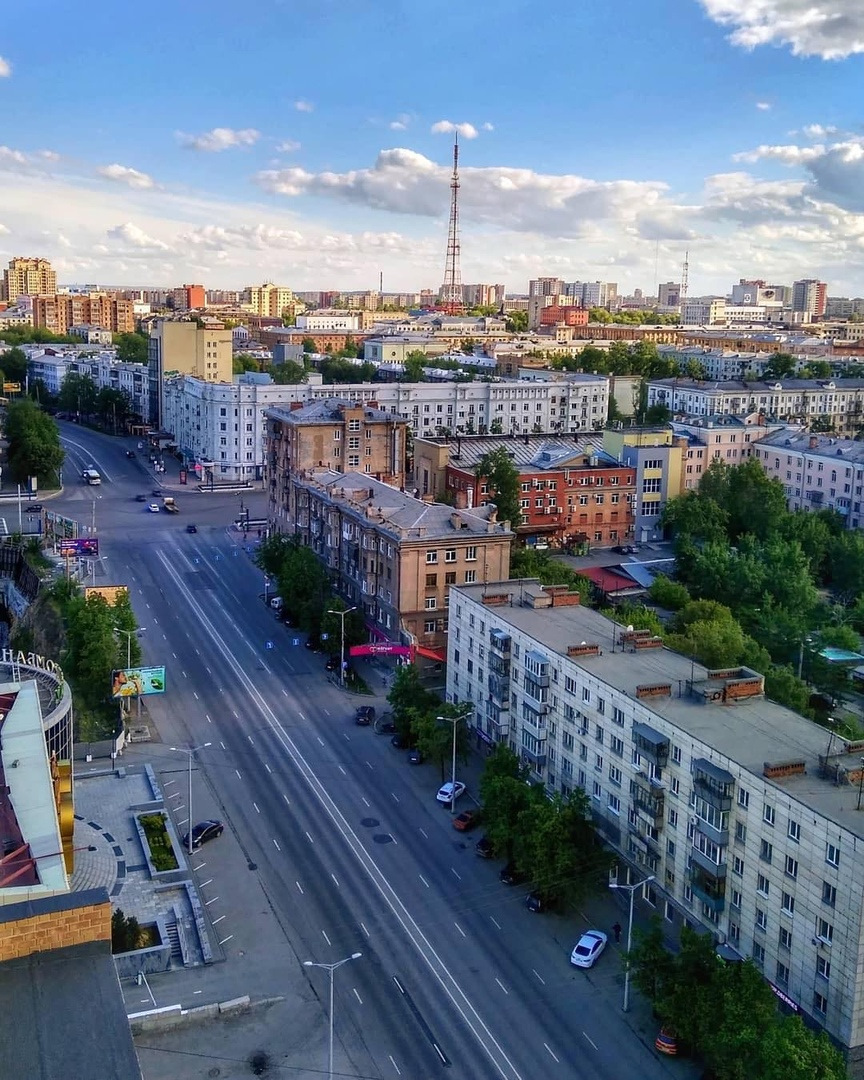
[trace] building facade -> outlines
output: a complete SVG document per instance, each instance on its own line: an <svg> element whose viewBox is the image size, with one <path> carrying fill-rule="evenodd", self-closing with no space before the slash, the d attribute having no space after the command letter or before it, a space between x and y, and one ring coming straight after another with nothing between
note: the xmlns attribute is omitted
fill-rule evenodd
<svg viewBox="0 0 864 1080"><path fill-rule="evenodd" d="M508 743L549 792L586 791L599 835L619 858L619 874L635 883L653 877L637 895L638 903L661 914L672 932L687 922L709 932L741 956L752 958L787 1009L804 1015L848 1049L853 1076L864 1076L864 860L860 859L864 822L858 791L862 776L861 745L828 738L822 727L765 698L763 676L747 669L712 671L665 648L646 631L631 631L579 605L574 596L529 580L457 588L451 596L446 698L474 706L468 725L481 744Z"/></svg>
<svg viewBox="0 0 864 1080"><path fill-rule="evenodd" d="M41 258L14 257L3 271L1 299L13 304L22 296L35 296L41 294L55 294L57 290L57 276L49 260Z"/></svg>
<svg viewBox="0 0 864 1080"><path fill-rule="evenodd" d="M163 319L156 319L150 325L148 355L148 365L150 384L150 420L157 428L163 426L162 418L164 411L163 393L166 377L172 374L188 374L208 382L232 383L233 373L232 332L225 329L200 329L195 322Z"/></svg>
<svg viewBox="0 0 864 1080"><path fill-rule="evenodd" d="M635 474L635 494L632 505L633 519L633 539L642 544L663 539L661 515L669 499L676 497L680 493L687 441L669 428L655 429L636 429L607 430L603 434L604 450L616 461L629 467Z"/></svg>
<svg viewBox="0 0 864 1080"><path fill-rule="evenodd" d="M729 466L739 465L751 456L758 456L757 449L760 441L779 429L789 431L785 426L767 423L764 416L756 415L746 418L723 416L699 418L672 423L672 428L676 436L687 440L682 452L681 492L697 487L704 473L713 461L718 460Z"/></svg>
<svg viewBox="0 0 864 1080"><path fill-rule="evenodd" d="M60 335L68 335L74 326L87 325L100 328L115 333L133 332L135 327L134 302L108 293L93 292L88 294L61 294L39 295L33 297L33 325Z"/></svg>
<svg viewBox="0 0 864 1080"><path fill-rule="evenodd" d="M295 303L295 296L292 290L286 287L281 287L269 282L258 286L252 286L244 290L246 297L246 304L255 314L264 315L281 319L283 311Z"/></svg>
<svg viewBox="0 0 864 1080"><path fill-rule="evenodd" d="M824 316L827 303L827 284L815 279L802 279L793 283L791 303L793 312L800 312L808 315L811 321L816 321Z"/></svg>
<svg viewBox="0 0 864 1080"><path fill-rule="evenodd" d="M470 512L420 500L361 473L340 473L324 469L313 469L301 474L287 474L288 490L270 522L277 531L292 533L319 556L333 576L338 592L363 612L370 634L377 639L418 644L444 655L450 590L453 585L485 581L508 574L512 534L496 521L494 507L480 507Z"/></svg>

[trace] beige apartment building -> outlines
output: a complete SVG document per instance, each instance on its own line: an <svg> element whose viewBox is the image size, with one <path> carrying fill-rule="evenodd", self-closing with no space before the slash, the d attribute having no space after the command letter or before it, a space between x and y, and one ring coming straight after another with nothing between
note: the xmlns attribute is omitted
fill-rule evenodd
<svg viewBox="0 0 864 1080"><path fill-rule="evenodd" d="M450 587L508 578L510 551L513 534L496 520L496 509L492 505L459 511L443 504L426 502L361 473L318 468L287 476L288 493L270 520L278 531L293 533L326 564L341 595L363 612L370 635L376 639L419 645L435 651L444 659Z"/></svg>
<svg viewBox="0 0 864 1080"><path fill-rule="evenodd" d="M681 492L698 487L700 480L713 461L718 460L730 466L738 465L754 454L755 445L762 439L776 431L790 432L798 430L779 423L769 423L764 415L756 413L746 417L720 416L691 418L680 422L673 422L672 427L675 435L687 441L682 447L683 465L681 472Z"/></svg>
<svg viewBox="0 0 864 1080"><path fill-rule="evenodd" d="M57 290L57 276L49 261L42 258L14 257L3 272L2 291L0 298L14 304L22 296L35 296L41 294L55 294Z"/></svg>
<svg viewBox="0 0 864 1080"><path fill-rule="evenodd" d="M281 318L286 308L292 309L296 302L294 293L290 288L278 286L272 283L265 283L259 286L250 286L245 291L248 296L247 306L256 314L276 318Z"/></svg>
<svg viewBox="0 0 864 1080"><path fill-rule="evenodd" d="M211 382L233 382L232 351L232 331L219 326L201 330L195 321L174 321L166 319L156 319L150 325L148 360L150 387L150 422L161 429L164 412L163 382L167 374L187 374Z"/></svg>
<svg viewBox="0 0 864 1080"><path fill-rule="evenodd" d="M93 292L89 294L62 294L38 295L33 298L33 326L44 328L56 334L67 335L74 326L93 326L116 333L134 332L135 326L134 301L110 294Z"/></svg>
<svg viewBox="0 0 864 1080"><path fill-rule="evenodd" d="M404 487L408 419L368 405L325 398L305 406L298 402L287 408L273 408L267 411L267 455L272 509L278 500L277 492L284 492L287 477L314 468L327 468L339 472L356 471L396 487Z"/></svg>

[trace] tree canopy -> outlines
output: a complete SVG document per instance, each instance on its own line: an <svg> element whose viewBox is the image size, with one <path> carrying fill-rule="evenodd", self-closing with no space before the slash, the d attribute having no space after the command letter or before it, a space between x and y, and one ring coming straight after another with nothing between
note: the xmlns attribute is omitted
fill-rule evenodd
<svg viewBox="0 0 864 1080"><path fill-rule="evenodd" d="M515 530L521 522L522 516L520 505L520 474L504 446L499 446L485 454L475 466L475 475L487 482L489 499L494 502L497 508L497 515L499 522L509 521L511 528Z"/></svg>
<svg viewBox="0 0 864 1080"><path fill-rule="evenodd" d="M8 406L5 425L5 435L8 442L8 461L13 480L24 485L32 477L36 477L41 485L58 486L59 474L65 455L60 443L58 428L53 419L36 406L32 399L24 397L13 402Z"/></svg>

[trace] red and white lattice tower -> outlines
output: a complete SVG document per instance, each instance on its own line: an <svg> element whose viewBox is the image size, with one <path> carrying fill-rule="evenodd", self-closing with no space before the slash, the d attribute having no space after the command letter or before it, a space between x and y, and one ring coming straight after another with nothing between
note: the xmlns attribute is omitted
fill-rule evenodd
<svg viewBox="0 0 864 1080"><path fill-rule="evenodd" d="M458 221L458 194L460 186L458 171L458 134L454 140L453 171L451 182L451 203L444 277L439 298L440 305L447 314L455 315L463 312L463 296L461 280L459 230Z"/></svg>

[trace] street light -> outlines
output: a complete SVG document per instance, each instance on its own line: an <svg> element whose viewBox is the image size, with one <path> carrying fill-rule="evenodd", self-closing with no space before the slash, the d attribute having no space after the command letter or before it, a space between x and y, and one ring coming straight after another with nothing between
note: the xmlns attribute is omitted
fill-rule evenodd
<svg viewBox="0 0 864 1080"><path fill-rule="evenodd" d="M334 1073L333 1068L334 1034L334 974L335 970L351 961L361 957L362 953L356 952L345 958L332 964L303 961L303 966L320 968L329 972L329 1070L329 1080L333 1080Z"/></svg>
<svg viewBox="0 0 864 1080"><path fill-rule="evenodd" d="M117 627L113 627L114 632L127 635L127 672L131 665L131 638L145 632L146 628L140 627L134 630L127 630ZM136 696L137 705L136 706L138 720L140 721L141 711L141 696L139 692ZM95 572L94 574L94 582L95 580Z"/></svg>
<svg viewBox="0 0 864 1080"><path fill-rule="evenodd" d="M340 678L342 687L344 688L345 682L345 616L358 609L354 606L352 607L342 610L327 609L327 613L339 616L341 620L341 643Z"/></svg>
<svg viewBox="0 0 864 1080"><path fill-rule="evenodd" d="M629 998L630 968L629 961L631 949L632 937L634 894L637 889L642 888L647 884L655 879L654 875L650 875L640 882L628 885L610 882L609 888L628 890L630 895L629 904L628 936L627 943L627 964L625 971L624 993L622 1011L626 1013L629 1009Z"/></svg>
<svg viewBox="0 0 864 1080"><path fill-rule="evenodd" d="M191 748L172 746L168 748L172 751L186 753L188 757L188 827L187 840L188 854L191 856L193 852L193 839L192 794L192 761L194 756L197 751L211 746L212 742L207 742Z"/></svg>
<svg viewBox="0 0 864 1080"><path fill-rule="evenodd" d="M453 717L437 716L436 720L440 722L448 722L452 724L453 728L452 746L451 789L451 795L450 808L451 814L455 814L456 804L455 790L456 784L456 741L457 725L460 720L466 720L471 707L469 703L467 712L462 716Z"/></svg>

